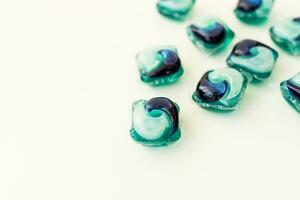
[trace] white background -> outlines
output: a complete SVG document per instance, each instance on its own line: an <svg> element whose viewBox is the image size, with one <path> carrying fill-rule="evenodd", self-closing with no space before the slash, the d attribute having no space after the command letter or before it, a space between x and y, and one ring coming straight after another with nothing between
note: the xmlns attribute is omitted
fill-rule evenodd
<svg viewBox="0 0 300 200"><path fill-rule="evenodd" d="M284 101L278 88L280 81L288 78L300 70L300 58L290 56L279 50L280 58L271 78L263 84L250 85L240 107L237 111L227 114L213 113L202 109L193 103L191 96L199 79L206 70L213 68L226 67L225 60L233 45L241 39L250 38L259 40L278 49L269 38L268 28L277 21L290 16L299 16L300 4L298 0L277 0L269 22L262 27L248 26L238 21L233 13L237 0L198 0L192 18L183 23L176 23L162 17L156 12L154 0L120 0L116 1L94 0L52 0L44 1L2 0L0 4L0 200L65 200L94 199L107 200L116 199L149 200L153 199L190 200L280 200L284 199L300 200L300 144L299 115ZM155 96L166 96L177 102L181 108L181 117L182 137L180 141L166 148L147 148L134 143L128 135L131 124L131 102L141 98L147 99ZM152 88L142 83L139 79L134 59L137 52L144 48L164 44L173 44L177 46L185 68L185 74L177 84L160 88ZM185 29L198 14L216 16L224 20L236 33L236 38L226 52L213 58L198 51L187 38Z"/></svg>

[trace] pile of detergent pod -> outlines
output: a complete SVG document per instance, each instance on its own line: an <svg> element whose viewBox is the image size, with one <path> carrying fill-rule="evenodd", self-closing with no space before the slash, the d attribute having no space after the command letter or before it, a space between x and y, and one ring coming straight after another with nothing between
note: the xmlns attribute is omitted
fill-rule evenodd
<svg viewBox="0 0 300 200"><path fill-rule="evenodd" d="M271 74L279 55L274 49L258 41L250 39L246 39L237 43L228 57L226 62L229 67L207 71L200 79L192 96L193 101L203 108L223 112L234 111L238 106L245 93L248 83L255 81L265 81ZM176 141L180 138L179 113L180 110L178 105L170 99L163 97L157 97L149 100L140 100L133 103L131 137L136 141L147 146L162 146L167 145ZM175 83L184 73L184 69L176 47L172 46L160 46L146 49L138 53L136 57L137 66L140 74L140 78L143 82L155 87L163 85ZM187 27L187 35L191 42L201 51L206 52L212 55L226 49L233 40L235 33L225 22L213 17L205 17L192 24ZM292 55L300 55L300 17L286 19L270 28L270 35L274 43ZM274 0L239 0L234 12L238 19L248 24L258 24L267 20L274 4ZM159 0L157 4L157 9L160 14L168 18L179 21L185 19L192 10L195 4L195 0ZM292 78L281 83L280 87L283 96L287 101L296 111L300 112L300 72Z"/></svg>

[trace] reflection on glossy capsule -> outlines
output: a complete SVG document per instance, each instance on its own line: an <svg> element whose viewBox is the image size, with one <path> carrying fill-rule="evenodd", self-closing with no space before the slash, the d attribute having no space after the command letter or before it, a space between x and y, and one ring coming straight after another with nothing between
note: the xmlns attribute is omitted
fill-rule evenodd
<svg viewBox="0 0 300 200"><path fill-rule="evenodd" d="M295 76L288 80L284 81L280 84L280 86L282 93L283 96L286 100L294 109L300 113L300 72L298 72Z"/></svg>
<svg viewBox="0 0 300 200"><path fill-rule="evenodd" d="M214 54L219 52L228 46L233 39L235 34L234 33L225 23L217 19L205 17L201 19L196 23L191 24L187 29L188 36L193 43L198 49Z"/></svg>
<svg viewBox="0 0 300 200"><path fill-rule="evenodd" d="M227 63L230 67L235 68L242 72L244 76L246 76L250 81L254 79L262 81L270 76L275 65L276 61L278 57L278 53L270 47L264 44L257 41L247 39L240 42L235 45L232 52L227 59Z"/></svg>
<svg viewBox="0 0 300 200"><path fill-rule="evenodd" d="M140 73L140 77L142 81L151 85L156 86L173 83L177 81L181 77L183 73L183 69L181 63L181 61L177 53L177 49L172 46L164 46L158 47L151 48L144 50L139 53L136 58L136 62Z"/></svg>
<svg viewBox="0 0 300 200"><path fill-rule="evenodd" d="M239 104L243 96L247 86L247 81L245 77L238 71L234 69L230 68L223 68L209 71L205 73L199 82L193 95L193 100L197 103L204 108L208 108L221 111L228 111L235 110Z"/></svg>
<svg viewBox="0 0 300 200"><path fill-rule="evenodd" d="M289 53L293 55L299 55L300 53L300 17L296 18L290 18L283 21L271 27L270 32L271 37L274 42L280 47L285 50Z"/></svg>
<svg viewBox="0 0 300 200"><path fill-rule="evenodd" d="M176 141L180 138L181 134L179 126L179 108L177 104L173 102L169 99L164 97L157 97L147 101L143 100L136 101L133 105L132 121L131 137L136 141L146 146L162 146L167 145Z"/></svg>
<svg viewBox="0 0 300 200"><path fill-rule="evenodd" d="M157 8L160 14L162 14L162 15L175 20L184 20L188 14L192 9L195 3L195 0L159 0L157 3Z"/></svg>
<svg viewBox="0 0 300 200"><path fill-rule="evenodd" d="M252 24L258 24L263 22L266 21L273 7L274 1L276 0L239 0L236 8L235 11L236 16L241 20L247 23Z"/></svg>

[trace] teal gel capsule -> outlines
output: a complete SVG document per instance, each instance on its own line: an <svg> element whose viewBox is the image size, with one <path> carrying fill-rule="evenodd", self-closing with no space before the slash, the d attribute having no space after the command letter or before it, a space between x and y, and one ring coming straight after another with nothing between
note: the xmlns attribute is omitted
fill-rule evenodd
<svg viewBox="0 0 300 200"><path fill-rule="evenodd" d="M235 15L242 21L249 24L259 24L264 22L267 20L270 13L273 7L275 0L239 0L238 4L235 10Z"/></svg>
<svg viewBox="0 0 300 200"><path fill-rule="evenodd" d="M283 21L277 24L270 28L270 34L273 41L280 47L292 55L299 55L300 53L300 17L296 18L290 18Z"/></svg>
<svg viewBox="0 0 300 200"><path fill-rule="evenodd" d="M140 100L133 103L132 118L132 127L130 133L131 137L137 142L142 144L146 146L164 146L170 144L179 140L181 134L179 126L179 109L178 105L169 99L164 97L157 97L149 100Z"/></svg>
<svg viewBox="0 0 300 200"><path fill-rule="evenodd" d="M296 111L300 113L300 72L298 72L295 76L288 80L284 81L280 84L280 89L281 87L282 94L285 99Z"/></svg>
<svg viewBox="0 0 300 200"><path fill-rule="evenodd" d="M200 19L195 23L191 24L187 29L187 33L189 38L194 45L200 50L206 52L210 54L215 54L220 52L228 46L232 41L235 35L234 33L225 23L218 19L210 17L205 17L201 19Z"/></svg>
<svg viewBox="0 0 300 200"><path fill-rule="evenodd" d="M176 20L181 21L185 19L192 9L195 3L195 0L159 0L157 3L157 9L160 14L166 17Z"/></svg>
<svg viewBox="0 0 300 200"><path fill-rule="evenodd" d="M237 69L242 72L243 75L248 78L249 81L256 80L262 81L266 79L270 76L272 72L278 57L278 53L270 47L264 44L254 40L247 39L240 42L236 44L231 53L227 59L227 64L231 67Z"/></svg>
<svg viewBox="0 0 300 200"><path fill-rule="evenodd" d="M172 46L163 46L161 47L157 47L151 48L144 50L137 54L136 58L136 62L140 73L140 79L144 82L148 84L153 86L157 86L174 83L182 76L184 71L182 66L181 61L177 53L177 49Z"/></svg>
<svg viewBox="0 0 300 200"><path fill-rule="evenodd" d="M220 68L222 69L217 69L206 72L203 76L199 82L193 95L193 100L202 107L205 108L221 111L230 111L235 110L238 106L245 92L247 85L247 79L238 71L234 69L230 68Z"/></svg>

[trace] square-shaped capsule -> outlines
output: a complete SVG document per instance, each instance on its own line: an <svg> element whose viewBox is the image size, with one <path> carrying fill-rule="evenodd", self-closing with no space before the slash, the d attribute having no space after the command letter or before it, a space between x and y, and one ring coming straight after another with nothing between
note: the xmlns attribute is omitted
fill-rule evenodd
<svg viewBox="0 0 300 200"><path fill-rule="evenodd" d="M294 109L300 113L300 72L298 72L295 76L288 80L284 81L280 84L280 86L282 93L283 96L286 100Z"/></svg>
<svg viewBox="0 0 300 200"><path fill-rule="evenodd" d="M254 79L262 81L269 77L272 72L278 57L278 53L270 47L264 44L254 40L246 39L236 44L231 53L227 59L227 63L230 67L235 68L242 72L250 81Z"/></svg>
<svg viewBox="0 0 300 200"><path fill-rule="evenodd" d="M296 18L292 18L286 19L270 28L270 34L273 41L280 47L284 50L293 55L299 55L300 53L300 17Z"/></svg>
<svg viewBox="0 0 300 200"><path fill-rule="evenodd" d="M235 35L233 31L223 22L221 20L209 17L205 17L190 25L187 29L188 36L194 45L199 49L207 52L211 54L214 54L219 52L224 49L230 44L233 39Z"/></svg>
<svg viewBox="0 0 300 200"><path fill-rule="evenodd" d="M177 49L173 46L162 46L156 47L146 49L138 53L136 57L136 61L140 74L140 79L144 82L153 86L156 86L168 84L176 82L183 74L184 70L181 64L181 61L177 53Z"/></svg>
<svg viewBox="0 0 300 200"><path fill-rule="evenodd" d="M130 135L135 141L140 143L146 146L164 146L172 143L177 141L181 137L181 133L179 125L179 107L176 103L169 99L164 97L158 97L148 100L140 100L133 103L132 112L132 127L130 131Z"/></svg>
<svg viewBox="0 0 300 200"><path fill-rule="evenodd" d="M249 24L258 24L263 22L266 21L273 7L274 1L276 0L239 0L238 4L235 10L235 13L238 18L242 21Z"/></svg>
<svg viewBox="0 0 300 200"><path fill-rule="evenodd" d="M234 69L230 68L220 68L222 69L211 70L205 73L200 80L193 95L193 100L199 105L204 108L214 109L220 111L231 111L236 109L240 102L243 96L247 86L247 79L238 71Z"/></svg>
<svg viewBox="0 0 300 200"><path fill-rule="evenodd" d="M159 13L166 17L176 20L180 20L178 21L184 20L189 13L192 9L195 3L195 0L159 0L157 3L157 8Z"/></svg>

